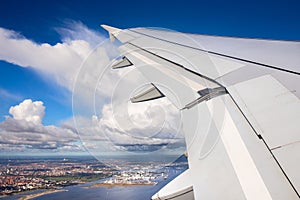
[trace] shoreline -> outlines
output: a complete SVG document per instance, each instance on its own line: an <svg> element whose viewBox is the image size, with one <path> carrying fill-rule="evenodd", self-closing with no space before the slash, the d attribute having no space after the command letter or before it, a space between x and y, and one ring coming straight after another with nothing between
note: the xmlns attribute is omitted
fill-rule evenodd
<svg viewBox="0 0 300 200"><path fill-rule="evenodd" d="M151 186L156 184L154 183L113 183L115 184L109 183L97 183L93 184L94 185L83 187L86 189L92 188L103 187L107 188L118 187L124 187L139 186Z"/></svg>
<svg viewBox="0 0 300 200"><path fill-rule="evenodd" d="M20 200L30 200L34 198L35 198L49 194L60 192L68 191L66 190L61 190L56 189L52 190L47 190L39 193L31 194L24 196L23 196L17 199Z"/></svg>

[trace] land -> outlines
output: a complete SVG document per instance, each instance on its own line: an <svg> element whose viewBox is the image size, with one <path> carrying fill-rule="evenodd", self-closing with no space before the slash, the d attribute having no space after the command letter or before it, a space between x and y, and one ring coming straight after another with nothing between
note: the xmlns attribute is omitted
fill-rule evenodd
<svg viewBox="0 0 300 200"><path fill-rule="evenodd" d="M81 184L89 182L97 181L96 183L84 188L106 187L109 188L113 187L146 186L158 184L158 182L167 178L170 168L182 171L188 166L186 161L173 163L151 162L131 162L124 160L119 160L113 159L105 161L106 165L95 159L82 159L74 158L70 159L62 158L47 158L29 159L27 158L7 160L0 158L0 198L2 196L11 195L23 192L43 189L44 191L22 197L21 200L27 200L51 193L65 191L63 188L67 186Z"/></svg>
<svg viewBox="0 0 300 200"><path fill-rule="evenodd" d="M50 189L50 191L72 185L81 184L105 178L108 178L112 176L115 170L112 169L94 160L88 160L84 161L80 160L56 159L52 160L34 159L29 159L27 160L16 160L4 162L3 159L0 165L0 195L9 195L21 192L40 189Z"/></svg>

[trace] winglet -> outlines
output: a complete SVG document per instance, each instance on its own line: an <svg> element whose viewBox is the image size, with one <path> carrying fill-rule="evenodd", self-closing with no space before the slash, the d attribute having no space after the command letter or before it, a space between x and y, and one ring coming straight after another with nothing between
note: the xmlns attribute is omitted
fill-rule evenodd
<svg viewBox="0 0 300 200"><path fill-rule="evenodd" d="M111 26L110 26L102 24L101 27L108 31L110 33L114 33L122 30Z"/></svg>
<svg viewBox="0 0 300 200"><path fill-rule="evenodd" d="M120 29L110 26L102 24L101 27L107 31L108 31L109 35L111 41L113 42L115 38L114 34L116 34L122 30L123 29Z"/></svg>

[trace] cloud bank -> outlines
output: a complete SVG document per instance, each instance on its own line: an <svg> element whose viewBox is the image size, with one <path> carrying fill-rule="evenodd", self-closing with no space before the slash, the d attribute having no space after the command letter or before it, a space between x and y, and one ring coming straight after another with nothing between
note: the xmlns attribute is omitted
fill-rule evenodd
<svg viewBox="0 0 300 200"><path fill-rule="evenodd" d="M96 46L107 39L107 38L88 28L81 23L72 22L66 27L56 29L62 35L62 42L52 45L45 43L39 44L25 38L20 34L14 31L0 28L0 59L17 65L21 67L30 67L72 92L75 83L76 88L80 88L74 96L78 101L74 106L78 108L82 107L82 111L75 111L76 127L71 118L61 123L59 127L54 125L46 126L42 123L45 112L45 105L40 101L25 100L18 105L13 106L8 110L12 117L7 117L0 125L0 149L7 151L20 151L45 149L55 151L82 151L81 143L90 151L98 153L117 150L128 151L154 151L161 148L177 148L183 146L183 137L180 133L180 127L177 110L166 100L159 100L147 103L131 105L120 100L124 98L116 88L115 84L122 78L122 85L133 86L139 84L140 79L136 74L132 77L125 78L126 70L110 71L99 80L101 73L106 70L107 65L116 55L116 47L107 42L98 47ZM94 108L90 100L95 96L98 100L96 108ZM110 102L113 94L114 101L121 102L116 106ZM94 113L92 109L96 109Z"/></svg>

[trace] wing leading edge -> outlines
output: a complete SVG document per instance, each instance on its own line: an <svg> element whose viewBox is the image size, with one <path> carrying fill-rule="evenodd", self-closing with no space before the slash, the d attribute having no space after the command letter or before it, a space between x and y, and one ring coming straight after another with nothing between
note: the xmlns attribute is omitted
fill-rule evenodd
<svg viewBox="0 0 300 200"><path fill-rule="evenodd" d="M132 98L137 102L165 96L183 113L183 126L188 154L189 170L171 182L152 198L154 199L299 199L300 179L297 170L300 166L300 133L300 100L300 60L299 56L300 48L300 42L272 41L252 39L231 38L177 33L168 31L140 28L123 30L107 26L103 26L110 34L111 39L116 39L123 43L119 48L122 55L143 73L153 87ZM181 187L177 187L179 182L184 183ZM171 93L176 93L177 100Z"/></svg>

